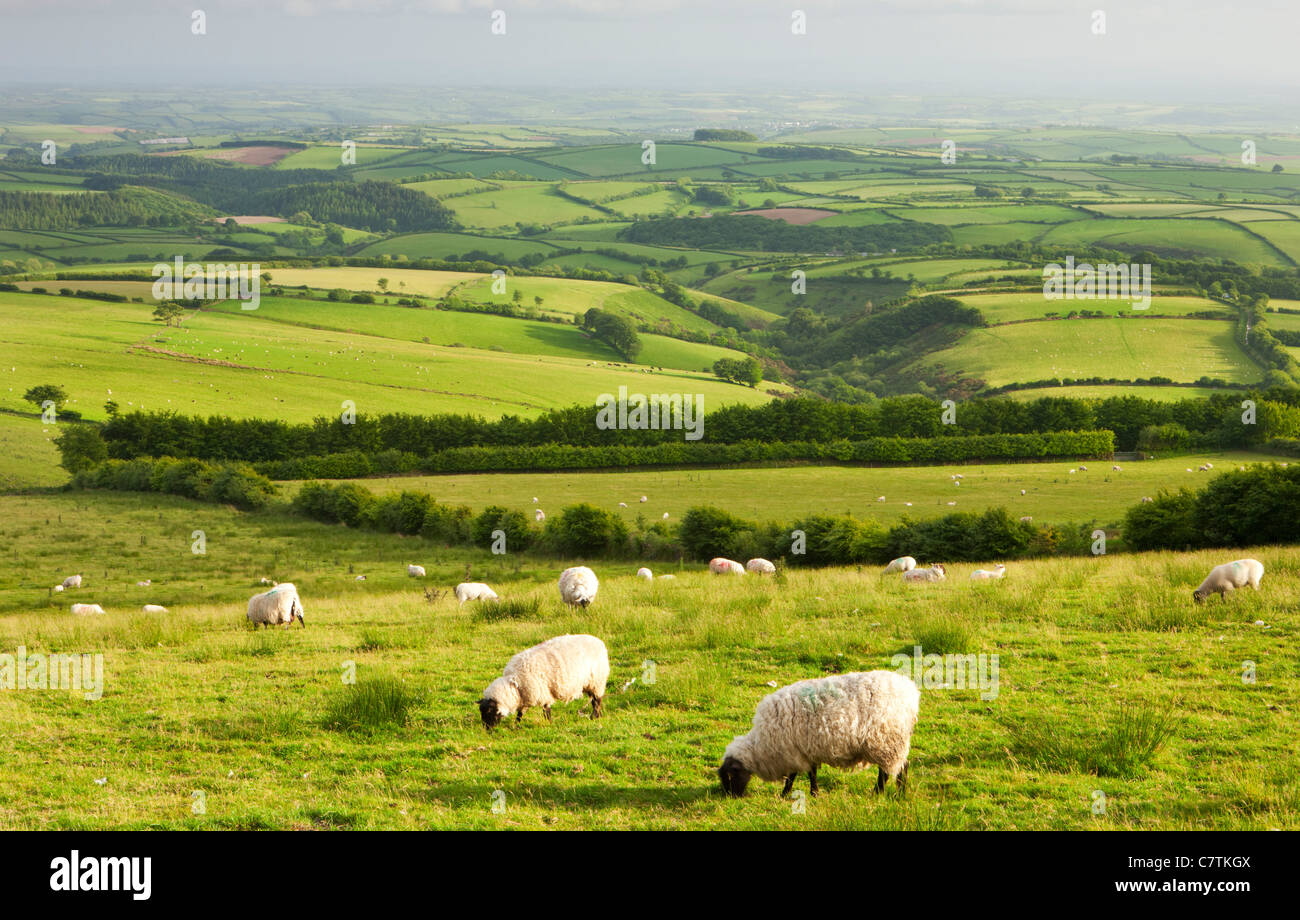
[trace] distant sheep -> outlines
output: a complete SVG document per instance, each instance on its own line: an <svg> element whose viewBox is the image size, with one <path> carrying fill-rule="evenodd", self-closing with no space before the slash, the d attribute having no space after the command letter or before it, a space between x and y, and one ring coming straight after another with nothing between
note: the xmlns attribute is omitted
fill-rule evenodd
<svg viewBox="0 0 1300 920"><path fill-rule="evenodd" d="M52 586L52 591L56 593L63 592L65 590L62 584Z"/></svg>
<svg viewBox="0 0 1300 920"><path fill-rule="evenodd" d="M642 495L639 500L639 502L644 503L648 502L648 497L644 495Z"/></svg>
<svg viewBox="0 0 1300 920"><path fill-rule="evenodd" d="M720 557L715 557L709 561L709 570L714 574L730 574L745 575L745 568L738 562Z"/></svg>
<svg viewBox="0 0 1300 920"><path fill-rule="evenodd" d="M1032 516L1023 516L1019 518L1019 522L1025 523L1029 523L1033 520Z"/></svg>
<svg viewBox="0 0 1300 920"><path fill-rule="evenodd" d="M552 703L577 700L585 694L591 697L593 718L600 718L603 711L603 700L610 671L607 649L601 639L588 635L564 635L546 641L514 655L507 664L501 676L489 684L478 704L483 725L489 730L513 712L520 722L526 709L540 706L550 722Z"/></svg>
<svg viewBox="0 0 1300 920"><path fill-rule="evenodd" d="M622 508L626 508L628 507L627 503L623 502L619 502L618 507Z"/></svg>
<svg viewBox="0 0 1300 920"><path fill-rule="evenodd" d="M1148 496L1143 496L1140 501L1140 503L1152 503L1153 499Z"/></svg>
<svg viewBox="0 0 1300 920"><path fill-rule="evenodd" d="M642 567L637 570L636 575L637 578L641 578L647 580L653 580L653 573L648 567Z"/></svg>
<svg viewBox="0 0 1300 920"><path fill-rule="evenodd" d="M142 587L147 587L152 585L151 579L147 579L142 581L138 581L135 586Z"/></svg>
<svg viewBox="0 0 1300 920"><path fill-rule="evenodd" d="M945 503L949 507L955 507L957 503L955 502L957 501L949 501Z"/></svg>
<svg viewBox="0 0 1300 920"><path fill-rule="evenodd" d="M82 576L78 574L78 575L69 576L63 581L61 587L65 589L74 588L80 588L82 585Z"/></svg>
<svg viewBox="0 0 1300 920"><path fill-rule="evenodd" d="M267 577L262 577L259 582L262 585L275 585L276 583L271 579Z"/></svg>
<svg viewBox="0 0 1300 920"><path fill-rule="evenodd" d="M902 572L902 578L904 582L935 582L944 580L946 576L946 568L940 564L934 564L927 568L916 568Z"/></svg>
<svg viewBox="0 0 1300 920"><path fill-rule="evenodd" d="M905 572L916 568L917 563L914 557L908 556L904 556L891 560L881 574L887 574L895 572Z"/></svg>
<svg viewBox="0 0 1300 920"><path fill-rule="evenodd" d="M461 605L469 601L486 600L499 601L499 597L487 584L466 582L457 585L454 591L456 598Z"/></svg>
<svg viewBox="0 0 1300 920"><path fill-rule="evenodd" d="M539 522L543 522L545 520L546 516L543 510L539 509L535 509L535 521Z"/></svg>
<svg viewBox="0 0 1300 920"><path fill-rule="evenodd" d="M657 577L660 580L671 580L675 579L675 575L671 574L664 574L666 575L661 575Z"/></svg>
<svg viewBox="0 0 1300 920"><path fill-rule="evenodd" d="M1227 563L1214 567L1202 583L1193 593L1194 600L1198 603L1203 602L1211 593L1217 593L1226 601L1226 593L1248 585L1258 591L1260 581L1264 573L1264 566L1256 560L1247 558Z"/></svg>
<svg viewBox="0 0 1300 920"><path fill-rule="evenodd" d="M745 567L748 572L759 574L771 574L775 572L776 568L774 564L768 560L761 558L754 558L747 561Z"/></svg>
<svg viewBox="0 0 1300 920"><path fill-rule="evenodd" d="M998 564L991 570L978 569L971 573L971 580L984 580L1001 579L1005 573L1005 565Z"/></svg>
<svg viewBox="0 0 1300 920"><path fill-rule="evenodd" d="M144 614L165 614L169 613L169 609L161 605L149 604L144 604L141 609Z"/></svg>
<svg viewBox="0 0 1300 920"><path fill-rule="evenodd" d="M1026 491L1025 489L1021 489L1019 494L1023 496L1026 495Z"/></svg>
<svg viewBox="0 0 1300 920"><path fill-rule="evenodd" d="M876 500L878 503L882 503L886 501L886 497L882 495L883 496L878 496Z"/></svg>
<svg viewBox="0 0 1300 920"><path fill-rule="evenodd" d="M1081 471L1085 472L1089 469L1085 466L1081 465L1077 468Z"/></svg>
<svg viewBox="0 0 1300 920"><path fill-rule="evenodd" d="M725 794L743 796L753 774L767 781L785 780L782 796L788 795L798 774L808 772L811 795L818 792L816 771L823 764L851 769L871 764L879 766L876 789L881 792L892 778L900 791L905 791L911 737L919 714L920 692L912 680L890 670L850 673L796 682L765 696L756 707L751 730L728 744L718 774Z"/></svg>
<svg viewBox="0 0 1300 920"><path fill-rule="evenodd" d="M561 596L565 604L586 608L595 599L600 585L595 574L590 568L583 566L565 568L560 577L558 583Z"/></svg>
<svg viewBox="0 0 1300 920"><path fill-rule="evenodd" d="M412 564L408 564L407 568L408 576L413 577L425 577L426 573L424 567Z"/></svg>
<svg viewBox="0 0 1300 920"><path fill-rule="evenodd" d="M367 576L363 574L355 576L355 581L360 582L367 580Z"/></svg>
<svg viewBox="0 0 1300 920"><path fill-rule="evenodd" d="M1116 472L1120 472L1121 468L1117 465L1113 465L1112 467L1112 471Z"/></svg>
<svg viewBox="0 0 1300 920"><path fill-rule="evenodd" d="M664 520L668 520L669 518L669 513L665 511L662 515L662 519Z"/></svg>
<svg viewBox="0 0 1300 920"><path fill-rule="evenodd" d="M70 605L71 614L80 616L85 615L101 615L105 613L104 609L98 604L87 604L78 603Z"/></svg>
<svg viewBox="0 0 1300 920"><path fill-rule="evenodd" d="M270 591L253 596L248 603L247 620L255 626L264 625L268 627L278 624L284 624L286 628L296 619L305 627L302 605L294 585L290 583L275 585Z"/></svg>
<svg viewBox="0 0 1300 920"><path fill-rule="evenodd" d="M538 503L539 499L537 497L533 497L532 500L532 501L534 504Z"/></svg>

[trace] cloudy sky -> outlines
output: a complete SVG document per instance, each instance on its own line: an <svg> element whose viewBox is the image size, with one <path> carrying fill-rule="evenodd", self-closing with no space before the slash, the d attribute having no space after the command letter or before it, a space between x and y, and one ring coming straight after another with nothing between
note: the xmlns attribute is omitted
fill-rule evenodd
<svg viewBox="0 0 1300 920"><path fill-rule="evenodd" d="M1300 87L1300 57L1294 49L1300 18L1297 0L1246 0L1230 4L1191 0L648 0L10 0L0 0L4 55L0 56L0 81L156 85L165 89L188 84L392 84L451 86L642 88L671 90L820 89L866 94L918 92L958 95L982 93L1145 100L1258 101L1261 92L1292 98ZM206 13L207 35L191 34L193 10ZM806 14L806 35L791 34L794 10ZM505 35L491 34L493 10L505 12ZM1106 35L1092 33L1095 9L1105 10Z"/></svg>

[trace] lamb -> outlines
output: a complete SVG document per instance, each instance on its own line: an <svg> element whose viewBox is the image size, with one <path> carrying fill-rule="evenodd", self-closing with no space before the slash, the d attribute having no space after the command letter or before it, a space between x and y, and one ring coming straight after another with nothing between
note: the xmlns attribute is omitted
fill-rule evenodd
<svg viewBox="0 0 1300 920"><path fill-rule="evenodd" d="M558 583L563 602L572 606L579 606L585 609L595 598L599 587L599 583L596 575L590 568L583 566L566 568L561 574Z"/></svg>
<svg viewBox="0 0 1300 920"><path fill-rule="evenodd" d="M971 573L971 580L984 580L1001 579L1005 573L1005 564L998 564L991 570L978 569Z"/></svg>
<svg viewBox="0 0 1300 920"><path fill-rule="evenodd" d="M82 585L82 577L79 573L78 575L69 576L62 582L62 586L64 589L73 588L80 588Z"/></svg>
<svg viewBox="0 0 1300 920"><path fill-rule="evenodd" d="M62 584L52 586L52 591L56 593L60 593L65 590Z"/></svg>
<svg viewBox="0 0 1300 920"><path fill-rule="evenodd" d="M169 609L161 605L149 604L144 604L141 609L144 614L165 614L169 613Z"/></svg>
<svg viewBox="0 0 1300 920"><path fill-rule="evenodd" d="M262 585L273 585L278 584L268 577L262 577L259 582Z"/></svg>
<svg viewBox="0 0 1300 920"><path fill-rule="evenodd" d="M1193 591L1194 602L1201 603L1212 593L1218 593L1226 602L1226 593L1248 585L1257 591L1264 571L1263 565L1256 560L1247 558L1227 563L1214 567L1198 588Z"/></svg>
<svg viewBox="0 0 1300 920"><path fill-rule="evenodd" d="M535 509L535 522L543 522L546 517L544 512L540 509Z"/></svg>
<svg viewBox="0 0 1300 920"><path fill-rule="evenodd" d="M788 795L798 774L807 771L812 795L818 794L817 771L822 764L851 769L875 763L880 768L875 789L882 792L888 780L894 779L900 792L905 792L910 742L919 711L920 692L911 679L893 671L876 670L798 681L769 694L757 704L750 733L734 739L726 748L718 773L724 793L742 797L753 774L767 781L785 780L782 796Z"/></svg>
<svg viewBox="0 0 1300 920"><path fill-rule="evenodd" d="M776 570L775 564L763 558L754 558L747 561L745 567L747 571L757 574L773 574Z"/></svg>
<svg viewBox="0 0 1300 920"><path fill-rule="evenodd" d="M648 580L653 580L653 573L648 567L640 567L636 573L636 577Z"/></svg>
<svg viewBox="0 0 1300 920"><path fill-rule="evenodd" d="M70 610L73 615L101 615L105 613L104 609L98 604L87 604L77 603L71 605Z"/></svg>
<svg viewBox="0 0 1300 920"><path fill-rule="evenodd" d="M720 557L715 557L709 561L709 570L714 574L730 574L745 575L745 569L740 563Z"/></svg>
<svg viewBox="0 0 1300 920"><path fill-rule="evenodd" d="M1112 467L1112 471L1116 472L1120 472L1121 468L1117 465L1113 465Z"/></svg>
<svg viewBox="0 0 1300 920"><path fill-rule="evenodd" d="M468 601L486 600L499 601L499 597L487 584L466 582L457 585L454 592L458 602L462 605Z"/></svg>
<svg viewBox="0 0 1300 920"><path fill-rule="evenodd" d="M553 703L577 700L585 694L591 697L593 718L600 718L603 713L603 700L610 671L607 649L603 642L594 636L578 634L555 637L514 655L507 664L501 676L489 684L478 703L483 724L489 730L512 713L516 713L516 722L521 722L525 709L540 706L549 722Z"/></svg>
<svg viewBox="0 0 1300 920"><path fill-rule="evenodd" d="M275 624L284 624L287 629L295 618L305 627L302 605L294 585L290 583L283 583L275 586L269 591L253 596L248 603L247 618L255 627L260 624L269 627Z"/></svg>
<svg viewBox="0 0 1300 920"><path fill-rule="evenodd" d="M892 560L883 571L882 574L888 574L894 572L905 572L916 568L917 563L914 557L908 556L904 556Z"/></svg>
<svg viewBox="0 0 1300 920"><path fill-rule="evenodd" d="M940 564L934 564L927 569L916 568L902 572L902 578L904 582L935 582L944 580L946 576L946 568Z"/></svg>
<svg viewBox="0 0 1300 920"><path fill-rule="evenodd" d="M426 573L424 567L412 564L408 564L407 569L408 575L412 577L425 577Z"/></svg>

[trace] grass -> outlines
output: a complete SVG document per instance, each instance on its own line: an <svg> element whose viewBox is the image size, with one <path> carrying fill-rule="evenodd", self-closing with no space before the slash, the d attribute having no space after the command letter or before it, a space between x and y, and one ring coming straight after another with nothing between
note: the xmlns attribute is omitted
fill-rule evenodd
<svg viewBox="0 0 1300 920"><path fill-rule="evenodd" d="M26 560L22 578L42 584L72 566L96 577L83 596L105 602L106 616L78 620L42 606L11 564L0 571L0 651L103 653L103 697L97 701L55 691L0 692L5 783L0 784L0 828L573 828L730 829L1300 828L1294 709L1300 678L1292 651L1299 620L1291 600L1300 574L1300 552L1284 548L1017 562L1000 582L973 588L968 565L953 564L944 583L914 587L853 569L785 570L784 579L717 579L690 563L671 581L643 582L632 575L637 563L594 562L602 583L596 603L584 610L566 608L553 587L559 560L487 558L440 551L428 584L459 581L467 559L517 616L477 617L446 596L430 604L404 574L403 561L424 555L413 541L132 495L0 496L5 558ZM999 654L999 694L986 701L977 689L923 688L907 797L873 795L874 771L822 770L823 793L794 815L776 785L756 782L747 798L732 802L719 793L714 772L726 742L747 728L756 703L776 685L832 672L893 667L892 656L921 642L928 651L965 649ZM515 651L571 631L599 634L610 648L612 671L603 720L582 703L557 705L549 725L537 712L485 734L474 702ZM264 570L300 584L309 626L251 632L243 623L244 601ZM1269 570L1260 591L1195 608L1187 594L1210 564L1249 552ZM151 622L130 612L123 584L145 569L172 598L172 616ZM1187 607L1190 620L1178 629L1138 625L1129 614L1153 606ZM80 503L110 534L77 542L68 509ZM209 528L209 555L193 558L171 539L197 525ZM128 558L114 537L146 523L157 537ZM206 815L189 810L196 788L208 798ZM1239 679L1246 659L1258 663L1256 683ZM1091 813L1098 788L1108 797L1106 814ZM357 584L349 568L371 575Z"/></svg>

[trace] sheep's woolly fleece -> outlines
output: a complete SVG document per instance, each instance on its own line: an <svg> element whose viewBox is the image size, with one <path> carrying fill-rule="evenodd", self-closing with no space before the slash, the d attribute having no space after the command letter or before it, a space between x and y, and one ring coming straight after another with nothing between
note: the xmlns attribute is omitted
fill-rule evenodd
<svg viewBox="0 0 1300 920"><path fill-rule="evenodd" d="M598 578L590 568L582 566L565 569L560 576L558 583L562 599L566 604L585 607L595 599L599 586Z"/></svg>
<svg viewBox="0 0 1300 920"><path fill-rule="evenodd" d="M556 637L516 654L507 664L502 674L484 690L483 698L495 701L502 718L520 710L576 700L588 693L597 699L604 698L610 668L606 647L600 639L590 635L578 634Z"/></svg>
<svg viewBox="0 0 1300 920"><path fill-rule="evenodd" d="M499 600L497 594L487 585L483 583L466 583L456 585L455 594L459 603L463 604L469 601L478 600Z"/></svg>
<svg viewBox="0 0 1300 920"><path fill-rule="evenodd" d="M800 681L769 694L757 705L750 733L735 738L727 747L723 758L733 757L758 777L775 782L795 773L805 773L822 764L850 769L875 763L893 780L907 761L912 733L918 717L920 693L911 679L892 671L875 670Z"/></svg>
<svg viewBox="0 0 1300 920"><path fill-rule="evenodd" d="M1264 566L1256 560L1247 558L1216 566L1194 592L1196 599L1203 599L1213 592L1224 596L1228 592L1248 585L1257 590L1264 573Z"/></svg>
<svg viewBox="0 0 1300 920"><path fill-rule="evenodd" d="M247 618L252 624L265 624L270 625L291 623L296 615L302 617L302 606L295 587L292 583L281 583L265 593L254 595L248 603Z"/></svg>

